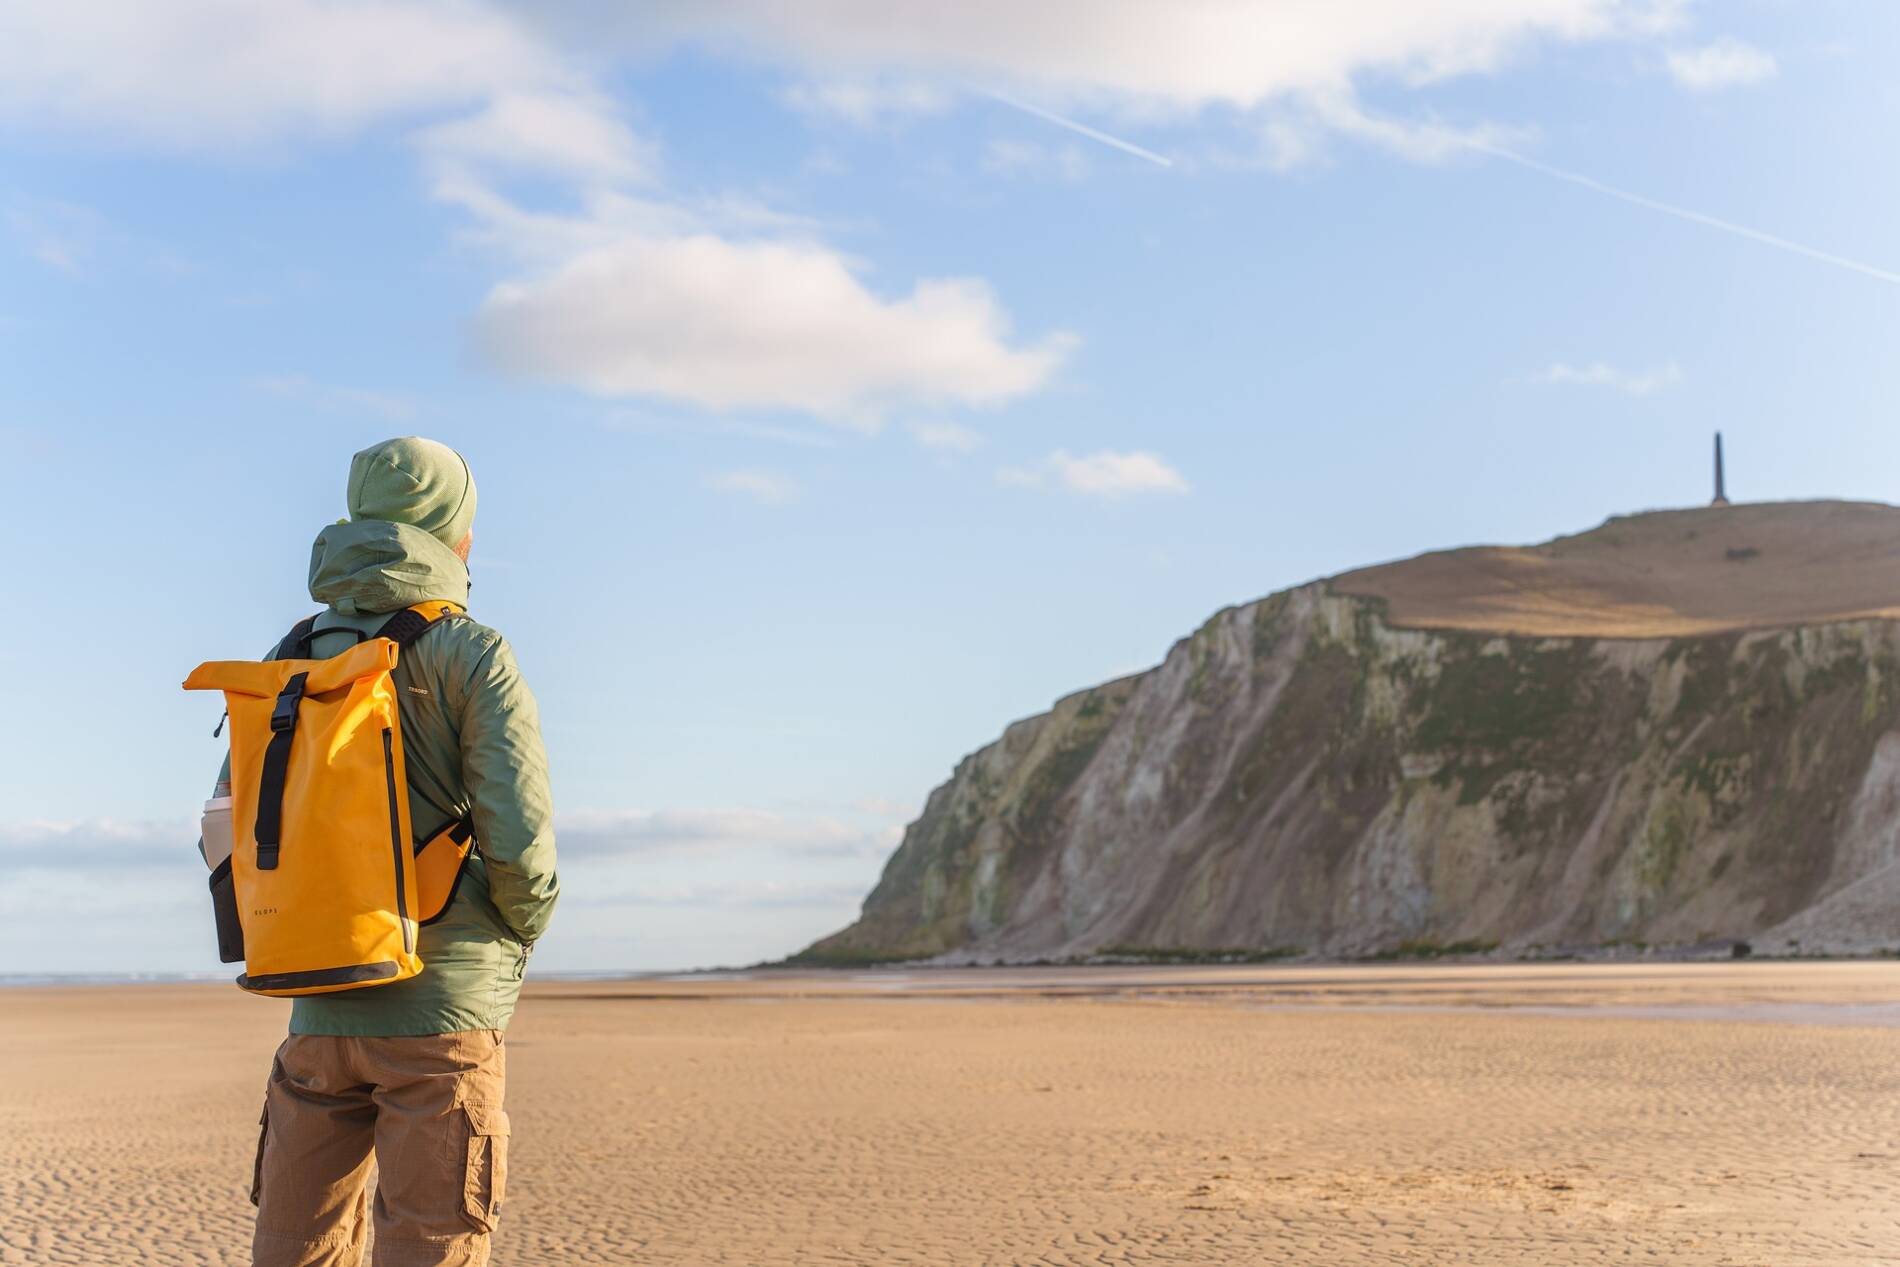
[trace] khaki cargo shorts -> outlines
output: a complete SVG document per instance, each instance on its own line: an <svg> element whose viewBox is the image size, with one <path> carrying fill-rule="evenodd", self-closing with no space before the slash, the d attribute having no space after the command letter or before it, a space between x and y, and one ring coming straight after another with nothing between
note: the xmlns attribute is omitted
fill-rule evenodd
<svg viewBox="0 0 1900 1267"><path fill-rule="evenodd" d="M436 1035L380 1038L289 1035L275 1055L262 1115L251 1197L258 1209L252 1259L257 1267L353 1267L361 1262L373 1222L375 1267L435 1267L485 1264L506 1186L508 1119L502 1107L505 1068L502 1031L480 1030ZM374 1198L369 1194L373 1162L375 1169Z"/></svg>

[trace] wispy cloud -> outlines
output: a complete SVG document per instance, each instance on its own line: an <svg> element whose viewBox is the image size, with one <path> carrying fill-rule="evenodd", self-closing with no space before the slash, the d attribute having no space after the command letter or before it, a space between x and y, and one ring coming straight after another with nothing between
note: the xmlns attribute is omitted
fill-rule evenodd
<svg viewBox="0 0 1900 1267"><path fill-rule="evenodd" d="M1016 487L1052 487L1083 495L1110 499L1139 494L1183 494L1189 491L1188 481L1161 457L1149 451L1104 451L1078 456L1059 449L1037 465L1001 468L997 473L997 482Z"/></svg>
<svg viewBox="0 0 1900 1267"><path fill-rule="evenodd" d="M183 820L130 820L101 817L97 818L0 823L0 864L9 874L24 870L64 871L97 869L105 873L131 868L197 863L197 824Z"/></svg>
<svg viewBox="0 0 1900 1267"><path fill-rule="evenodd" d="M682 434L735 437L745 439L762 440L805 448L835 449L841 443L837 433L714 416L691 418L652 414L633 409L613 409L601 417L600 426L609 431L643 434Z"/></svg>
<svg viewBox="0 0 1900 1267"><path fill-rule="evenodd" d="M1672 51L1665 61L1672 77L1684 87L1696 92L1707 92L1729 87L1759 83L1772 78L1778 73L1778 63L1772 55L1737 39L1726 37L1702 47Z"/></svg>
<svg viewBox="0 0 1900 1267"><path fill-rule="evenodd" d="M982 434L956 423L940 421L936 422L913 422L906 427L918 444L926 448L947 453L971 453L983 444Z"/></svg>
<svg viewBox="0 0 1900 1267"><path fill-rule="evenodd" d="M415 401L397 394L317 382L303 375L258 376L248 381L253 388L271 395L312 403L323 407L370 414L396 422L406 422L414 419L420 411Z"/></svg>
<svg viewBox="0 0 1900 1267"><path fill-rule="evenodd" d="M657 147L626 127L615 104L597 92L514 91L497 95L476 113L425 128L413 136L414 143L436 164L478 164L571 176L586 181L612 183L651 179L658 165Z"/></svg>
<svg viewBox="0 0 1900 1267"><path fill-rule="evenodd" d="M1311 133L1340 135L1423 166L1441 164L1474 151L1490 152L1529 141L1532 135L1522 128L1482 122L1459 125L1436 119L1402 119L1368 110L1349 88L1310 93L1298 103L1297 109L1276 114L1274 121L1289 130L1275 143L1287 145L1286 136L1301 138L1294 143L1302 148L1289 157L1300 158L1318 152L1319 142Z"/></svg>
<svg viewBox="0 0 1900 1267"><path fill-rule="evenodd" d="M941 86L915 77L862 76L798 82L783 93L785 104L802 113L837 117L862 127L888 119L940 113L953 105L953 95Z"/></svg>
<svg viewBox="0 0 1900 1267"><path fill-rule="evenodd" d="M102 245L113 232L105 217L91 208L56 199L32 198L13 198L0 211L0 222L30 256L44 266L72 276L78 276L89 271Z"/></svg>
<svg viewBox="0 0 1900 1267"><path fill-rule="evenodd" d="M782 505L796 500L800 491L799 485L789 477L773 472L753 469L722 472L708 476L704 483L708 489L722 493L746 497L758 503L769 505Z"/></svg>
<svg viewBox="0 0 1900 1267"><path fill-rule="evenodd" d="M896 844L896 833L890 825L867 826L824 815L793 815L748 808L684 809L645 811L564 813L557 824L562 851L577 856L643 856L661 854L709 855L758 850L787 858L880 858Z"/></svg>
<svg viewBox="0 0 1900 1267"><path fill-rule="evenodd" d="M762 910L818 908L848 911L856 908L864 896L864 885L848 883L816 884L764 880L721 884L692 883L658 884L648 880L609 877L569 896L564 890L564 900L585 907L638 907L695 910Z"/></svg>
<svg viewBox="0 0 1900 1267"><path fill-rule="evenodd" d="M847 814L793 814L746 808L680 808L645 811L568 812L559 816L556 827L563 855L592 858L680 855L698 856L753 851L793 859L861 859L883 857L902 836L897 820L916 807L867 802ZM198 824L194 821L92 818L0 823L0 864L9 874L24 871L119 873L149 867L201 867L196 847Z"/></svg>
<svg viewBox="0 0 1900 1267"><path fill-rule="evenodd" d="M984 170L997 175L1051 177L1067 181L1078 181L1088 174L1088 162L1075 145L1052 147L1033 142L997 137L986 144L980 161Z"/></svg>
<svg viewBox="0 0 1900 1267"><path fill-rule="evenodd" d="M1607 388L1638 396L1644 396L1678 384L1684 379L1679 366L1673 361L1654 369L1638 372L1622 369L1604 362L1599 361L1580 366L1558 361L1529 377L1529 381L1550 385L1570 385Z"/></svg>

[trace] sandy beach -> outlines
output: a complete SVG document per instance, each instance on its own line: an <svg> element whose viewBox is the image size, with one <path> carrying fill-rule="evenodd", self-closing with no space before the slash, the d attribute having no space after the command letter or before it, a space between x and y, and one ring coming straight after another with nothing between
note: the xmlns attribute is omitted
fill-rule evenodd
<svg viewBox="0 0 1900 1267"><path fill-rule="evenodd" d="M514 1175L494 1253L499 1264L1461 1263L1867 1264L1900 1262L1900 965L1755 964L1200 968L743 975L533 985L509 1036ZM8 990L0 1052L0 1264L193 1265L246 1262L250 1157L267 1060L284 1022L283 1006L211 985Z"/></svg>

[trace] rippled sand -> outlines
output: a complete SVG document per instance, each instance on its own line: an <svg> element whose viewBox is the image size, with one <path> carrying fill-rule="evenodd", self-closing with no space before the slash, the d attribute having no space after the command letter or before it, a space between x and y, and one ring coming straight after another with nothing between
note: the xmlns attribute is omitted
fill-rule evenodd
<svg viewBox="0 0 1900 1267"><path fill-rule="evenodd" d="M1646 967L1122 970L882 974L534 986L509 1037L515 1176L495 1248L497 1263L787 1264L1004 1263L1864 1264L1900 1259L1900 966L1827 964ZM19 989L0 996L0 1264L243 1264L248 1236L246 1188L259 1094L284 1009L224 987Z"/></svg>

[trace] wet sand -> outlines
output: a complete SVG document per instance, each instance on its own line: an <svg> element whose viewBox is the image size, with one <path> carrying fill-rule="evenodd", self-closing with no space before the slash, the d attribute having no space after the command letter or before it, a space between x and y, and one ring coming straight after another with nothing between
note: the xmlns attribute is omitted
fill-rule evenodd
<svg viewBox="0 0 1900 1267"><path fill-rule="evenodd" d="M1630 966L1094 969L738 976L532 985L509 1038L514 1174L494 1257L498 1264L1446 1263L1872 1264L1900 1259L1900 964L1711 964ZM217 985L16 989L0 996L0 1264L242 1264L249 1235L246 1190L263 1079L286 1009Z"/></svg>

